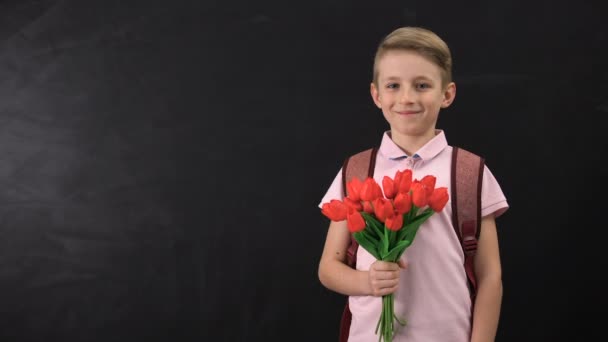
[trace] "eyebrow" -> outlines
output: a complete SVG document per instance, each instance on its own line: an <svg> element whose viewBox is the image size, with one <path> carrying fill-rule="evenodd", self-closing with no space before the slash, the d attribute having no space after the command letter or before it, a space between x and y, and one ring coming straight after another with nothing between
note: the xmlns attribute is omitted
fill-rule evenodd
<svg viewBox="0 0 608 342"><path fill-rule="evenodd" d="M425 80L433 82L433 79L424 75L414 76L413 80ZM392 76L381 80L384 81L390 81L401 80L401 78L400 77Z"/></svg>

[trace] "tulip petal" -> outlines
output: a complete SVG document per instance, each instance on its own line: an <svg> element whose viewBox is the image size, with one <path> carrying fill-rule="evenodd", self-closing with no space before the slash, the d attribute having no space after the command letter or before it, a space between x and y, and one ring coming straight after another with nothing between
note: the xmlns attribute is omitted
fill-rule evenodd
<svg viewBox="0 0 608 342"><path fill-rule="evenodd" d="M403 225L403 215L399 214L395 215L392 215L394 216L387 218L385 224L388 229L393 231L397 231L401 229Z"/></svg>
<svg viewBox="0 0 608 342"><path fill-rule="evenodd" d="M373 201L377 198L382 196L382 191L380 187L373 178L369 177L363 182L360 193L361 200L366 201Z"/></svg>
<svg viewBox="0 0 608 342"><path fill-rule="evenodd" d="M433 211L438 212L442 210L448 202L449 198L448 192L446 187L441 187L436 189L435 189L433 193L430 197L429 200L429 205Z"/></svg>
<svg viewBox="0 0 608 342"><path fill-rule="evenodd" d="M413 170L407 169L402 172L401 173L400 179L397 191L403 193L407 193L410 191L412 183L412 171Z"/></svg>
<svg viewBox="0 0 608 342"><path fill-rule="evenodd" d="M421 208L427 205L427 198L425 186L422 184L417 182L417 183L412 184L412 201L415 206L419 208Z"/></svg>
<svg viewBox="0 0 608 342"><path fill-rule="evenodd" d="M411 210L412 204L411 197L409 193L398 193L394 200L394 207L397 212L401 214L405 214L409 212Z"/></svg>
<svg viewBox="0 0 608 342"><path fill-rule="evenodd" d="M348 206L341 201L334 199L329 202L322 205L322 214L329 218L330 220L335 221L344 221L347 217Z"/></svg>
<svg viewBox="0 0 608 342"><path fill-rule="evenodd" d="M427 195L427 198L431 196L434 190L436 182L436 177L431 175L427 175L419 182L422 183L425 187Z"/></svg>
<svg viewBox="0 0 608 342"><path fill-rule="evenodd" d="M359 178L355 177L353 177L347 184L347 188L348 196L351 200L356 201L360 201L360 191L363 184Z"/></svg>
<svg viewBox="0 0 608 342"><path fill-rule="evenodd" d="M382 182L383 189L384 193L384 196L389 199L393 199L395 195L396 191L395 192L394 181L390 177L386 176L384 176Z"/></svg>
<svg viewBox="0 0 608 342"><path fill-rule="evenodd" d="M348 207L348 211L346 219L347 219L347 224L348 228L351 233L355 233L361 231L365 228L366 224L364 219L360 212L353 209L354 208Z"/></svg>

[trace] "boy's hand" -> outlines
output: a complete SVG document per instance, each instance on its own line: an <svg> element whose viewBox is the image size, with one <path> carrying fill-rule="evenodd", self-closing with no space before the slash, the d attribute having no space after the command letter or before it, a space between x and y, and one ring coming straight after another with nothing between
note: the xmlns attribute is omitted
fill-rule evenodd
<svg viewBox="0 0 608 342"><path fill-rule="evenodd" d="M400 273L400 269L404 269L407 267L407 263L400 259L398 263L382 261L376 261L370 266L369 273L369 283L372 296L382 296L390 294L396 291Z"/></svg>

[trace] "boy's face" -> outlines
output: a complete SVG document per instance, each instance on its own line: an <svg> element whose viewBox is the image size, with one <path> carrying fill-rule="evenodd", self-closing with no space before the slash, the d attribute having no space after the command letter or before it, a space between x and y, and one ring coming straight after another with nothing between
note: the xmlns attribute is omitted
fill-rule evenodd
<svg viewBox="0 0 608 342"><path fill-rule="evenodd" d="M375 103L382 111L391 128L392 136L431 138L435 135L435 127L440 109L447 107L452 103L455 95L455 84L451 83L444 87L442 83L441 71L439 67L415 52L397 50L388 52L377 63L378 77L377 86L372 83L371 88L371 94Z"/></svg>

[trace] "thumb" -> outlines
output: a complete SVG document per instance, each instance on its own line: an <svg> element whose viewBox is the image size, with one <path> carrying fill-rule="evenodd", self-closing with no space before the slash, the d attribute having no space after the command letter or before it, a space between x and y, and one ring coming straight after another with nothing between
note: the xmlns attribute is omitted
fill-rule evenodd
<svg viewBox="0 0 608 342"><path fill-rule="evenodd" d="M400 266L402 269L406 269L408 267L409 263L402 258L401 257L398 261L399 268Z"/></svg>

